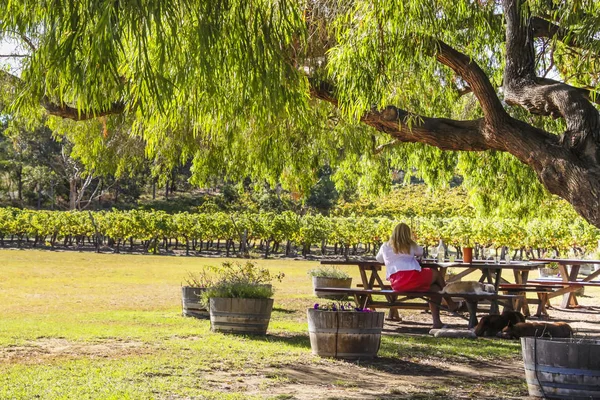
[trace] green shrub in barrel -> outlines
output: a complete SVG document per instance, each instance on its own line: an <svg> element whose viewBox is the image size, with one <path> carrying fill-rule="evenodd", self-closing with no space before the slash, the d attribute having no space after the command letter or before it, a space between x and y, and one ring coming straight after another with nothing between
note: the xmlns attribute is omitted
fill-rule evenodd
<svg viewBox="0 0 600 400"><path fill-rule="evenodd" d="M346 359L369 359L375 357L380 347L381 333L383 328L384 318L384 312L374 312L367 309L355 308L351 303L331 303L326 305L315 304L313 308L307 309L308 326L312 353L319 356Z"/></svg>
<svg viewBox="0 0 600 400"><path fill-rule="evenodd" d="M217 270L218 279L202 293L203 303L208 306L210 315L211 329L216 332L265 335L267 331L273 305L273 290L271 282L275 279L281 280L284 274L272 275L268 269L258 267L255 263L249 261L244 264L225 262Z"/></svg>
<svg viewBox="0 0 600 400"><path fill-rule="evenodd" d="M348 273L339 269L332 267L319 267L314 269L309 270L308 274L312 277L314 294L320 298L335 300L341 300L345 298L345 295L331 295L321 294L318 290L319 287L351 288L352 279Z"/></svg>

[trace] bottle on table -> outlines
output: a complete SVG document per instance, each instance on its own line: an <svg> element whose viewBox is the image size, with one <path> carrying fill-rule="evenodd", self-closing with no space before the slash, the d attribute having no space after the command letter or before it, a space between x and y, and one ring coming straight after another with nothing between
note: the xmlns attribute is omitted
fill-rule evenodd
<svg viewBox="0 0 600 400"><path fill-rule="evenodd" d="M445 256L445 249L442 238L441 240L440 238L439 244L437 248L437 261L440 262L444 262Z"/></svg>

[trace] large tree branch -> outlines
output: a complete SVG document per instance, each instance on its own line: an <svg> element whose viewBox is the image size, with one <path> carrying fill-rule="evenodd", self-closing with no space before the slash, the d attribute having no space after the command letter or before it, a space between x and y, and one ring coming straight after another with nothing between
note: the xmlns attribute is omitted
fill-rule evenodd
<svg viewBox="0 0 600 400"><path fill-rule="evenodd" d="M496 91L485 73L473 59L453 48L441 41L437 41L438 51L436 55L437 62L447 66L457 73L461 78L467 82L469 88L477 98L482 108L486 120L492 123L501 123L507 116L503 106L497 95Z"/></svg>
<svg viewBox="0 0 600 400"><path fill-rule="evenodd" d="M65 104L57 104L51 101L45 96L41 101L41 105L45 108L48 114L78 121L87 120L108 115L119 114L123 113L125 110L125 102L113 102L108 108L95 110L83 111Z"/></svg>
<svg viewBox="0 0 600 400"><path fill-rule="evenodd" d="M568 46L583 49L590 45L593 47L600 48L600 41L592 38L586 38L585 44L582 43L578 35L563 28L557 25L552 22L539 17L533 17L531 20L531 26L533 30L533 36L538 37L558 40ZM597 104L600 104L600 98L597 96L592 96L591 91L584 88L579 88L568 85L566 85L577 90L590 101ZM548 79L544 79L543 83L548 83L554 85L560 82Z"/></svg>
<svg viewBox="0 0 600 400"><path fill-rule="evenodd" d="M504 85L519 84L524 81L531 83L535 80L535 57L533 36L531 26L521 23L523 18L520 6L521 0L503 0L504 11L504 15L506 22L506 65L504 73Z"/></svg>
<svg viewBox="0 0 600 400"><path fill-rule="evenodd" d="M530 22L534 37L544 37L558 40L570 47L585 49L589 46L596 47L600 46L600 41L589 37L582 41L580 36L576 33L568 30L548 20L538 17L532 17Z"/></svg>
<svg viewBox="0 0 600 400"><path fill-rule="evenodd" d="M48 114L51 115L78 121L87 120L108 115L119 114L123 113L125 110L125 103L120 101L111 103L111 105L107 108L95 110L80 110L64 103L58 104L50 100L48 97L44 96L40 101L40 105L45 108ZM17 88L25 83L22 79L6 71L0 69L0 78L2 78L9 82L11 86Z"/></svg>
<svg viewBox="0 0 600 400"><path fill-rule="evenodd" d="M500 144L486 139L485 128L488 126L483 119L471 121L458 121L442 118L429 118L415 115L391 105L382 110L372 110L364 113L360 120L364 123L373 127L377 130L389 134L395 141L404 142L419 142L431 145L446 150L482 151L494 148ZM311 84L311 93L312 97L328 102L337 107L338 103L333 86L324 82Z"/></svg>
<svg viewBox="0 0 600 400"><path fill-rule="evenodd" d="M564 118L567 124L567 129L560 139L568 147L572 149L581 157L597 161L600 157L598 149L600 142L600 115L598 111L588 99L589 93L562 83L542 78L536 78L535 73L533 38L533 26L521 15L520 0L503 0L507 25L506 32L506 66L504 76L504 86L505 100L508 104L520 106L532 113L541 115Z"/></svg>

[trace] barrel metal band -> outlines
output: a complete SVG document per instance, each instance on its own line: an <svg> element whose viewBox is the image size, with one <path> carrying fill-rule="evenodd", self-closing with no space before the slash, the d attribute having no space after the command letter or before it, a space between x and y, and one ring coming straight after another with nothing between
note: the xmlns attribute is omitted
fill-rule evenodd
<svg viewBox="0 0 600 400"><path fill-rule="evenodd" d="M599 387L596 385L569 384L565 383L558 383L546 381L540 381L541 386L547 388L551 388L569 390L584 391L596 393L600 394ZM528 379L528 384L531 383L538 387L537 382L530 382ZM588 396L584 398L588 398Z"/></svg>
<svg viewBox="0 0 600 400"><path fill-rule="evenodd" d="M568 375L576 375L585 376L600 377L600 370L596 370L576 369L571 368L555 367L538 364L534 366L533 364L525 364L525 369L532 371L536 370L540 372L549 373L558 373Z"/></svg>

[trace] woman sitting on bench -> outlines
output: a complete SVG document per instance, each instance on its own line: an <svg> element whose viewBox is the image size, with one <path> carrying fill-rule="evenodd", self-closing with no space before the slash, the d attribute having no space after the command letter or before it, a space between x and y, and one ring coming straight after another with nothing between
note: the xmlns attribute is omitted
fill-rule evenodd
<svg viewBox="0 0 600 400"><path fill-rule="evenodd" d="M404 291L427 292L427 291L438 292L445 286L445 281L438 271L430 268L422 268L415 257L419 257L423 255L423 248L417 245L412 238L412 234L409 226L404 223L400 223L393 230L390 240L382 245L376 257L378 261L384 263L386 267L386 278L391 284L392 289L396 291ZM441 328L443 324L440 319L439 308L441 297L432 296L429 305L433 319L433 328ZM456 304L449 304L449 306L456 308Z"/></svg>

